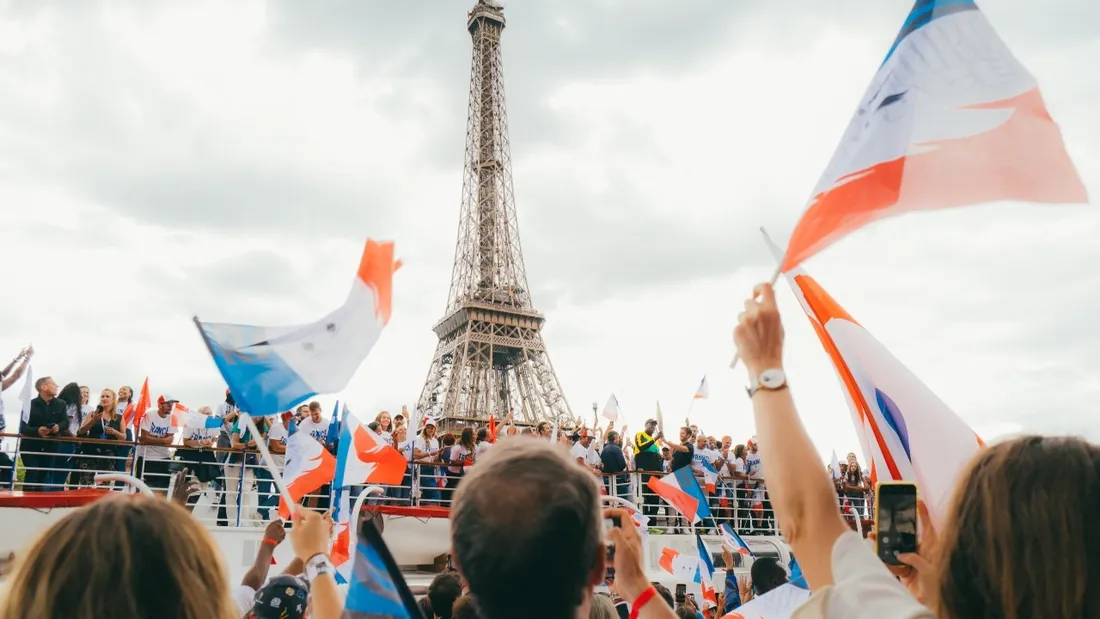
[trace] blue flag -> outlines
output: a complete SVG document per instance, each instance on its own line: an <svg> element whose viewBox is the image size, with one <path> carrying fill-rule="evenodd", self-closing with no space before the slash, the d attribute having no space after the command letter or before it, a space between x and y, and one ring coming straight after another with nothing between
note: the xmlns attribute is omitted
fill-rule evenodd
<svg viewBox="0 0 1100 619"><path fill-rule="evenodd" d="M382 618L405 619L423 619L415 599L408 588L397 565L373 523L368 520L362 524L353 560L352 574L342 619L378 619Z"/></svg>

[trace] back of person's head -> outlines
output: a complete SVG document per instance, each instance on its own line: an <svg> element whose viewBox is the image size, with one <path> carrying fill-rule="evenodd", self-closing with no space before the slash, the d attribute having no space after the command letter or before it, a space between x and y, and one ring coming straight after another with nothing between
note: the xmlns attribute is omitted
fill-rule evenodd
<svg viewBox="0 0 1100 619"><path fill-rule="evenodd" d="M460 597L456 600L452 609L452 619L482 619L477 607L471 596L468 594Z"/></svg>
<svg viewBox="0 0 1100 619"><path fill-rule="evenodd" d="M660 597L664 600L669 608L672 609L676 606L674 598L670 590L664 584L657 582L651 582Z"/></svg>
<svg viewBox="0 0 1100 619"><path fill-rule="evenodd" d="M429 586L427 596L434 614L441 619L451 619L451 613L454 603L462 594L462 584L458 574L451 572L445 572L437 575Z"/></svg>
<svg viewBox="0 0 1100 619"><path fill-rule="evenodd" d="M451 534L454 562L466 580L484 619L501 619L522 616L534 619L572 617L590 594L592 586L603 580L605 546L602 541L599 491L595 476L567 458L563 449L540 440L504 441L488 453L458 486L451 513Z"/></svg>
<svg viewBox="0 0 1100 619"><path fill-rule="evenodd" d="M775 557L762 557L754 560L751 569L751 578L756 595L762 595L788 582L789 578L787 571Z"/></svg>
<svg viewBox="0 0 1100 619"><path fill-rule="evenodd" d="M423 597L417 601L417 606L421 614L424 619L432 619L436 616L432 608L430 601L428 597Z"/></svg>
<svg viewBox="0 0 1100 619"><path fill-rule="evenodd" d="M163 499L126 495L106 497L70 513L42 532L20 559L0 607L1 619L98 619L108 617L155 617L159 619L240 619L229 592L229 577L220 553L205 529L185 510Z"/></svg>
<svg viewBox="0 0 1100 619"><path fill-rule="evenodd" d="M602 593L593 595L589 615L589 619L618 619L618 614L613 603L608 595Z"/></svg>
<svg viewBox="0 0 1100 619"><path fill-rule="evenodd" d="M296 576L288 575L279 575L270 579L256 592L251 613L247 615L247 619L301 619L306 614L309 591L309 582Z"/></svg>
<svg viewBox="0 0 1100 619"><path fill-rule="evenodd" d="M687 605L680 605L674 610L678 619L698 619L697 611L694 608Z"/></svg>
<svg viewBox="0 0 1100 619"><path fill-rule="evenodd" d="M939 616L945 619L1021 619L1033 617L1100 617L1100 527L1096 526L1100 505L1100 448L1079 438L1026 436L993 445L977 454L957 485L952 505L939 531Z"/></svg>

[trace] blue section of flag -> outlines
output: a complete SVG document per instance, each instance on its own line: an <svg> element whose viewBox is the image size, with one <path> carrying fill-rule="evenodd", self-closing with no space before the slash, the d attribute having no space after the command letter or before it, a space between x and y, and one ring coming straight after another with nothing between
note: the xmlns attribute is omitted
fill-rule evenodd
<svg viewBox="0 0 1100 619"><path fill-rule="evenodd" d="M689 466L685 466L673 472L674 475L682 491L690 495L698 501L698 505L696 513L696 517L700 519L706 518L711 516L711 514L706 496L694 475L692 468ZM690 518L689 514L684 516Z"/></svg>
<svg viewBox="0 0 1100 619"><path fill-rule="evenodd" d="M893 44L884 59L883 64L890 58L904 39L912 33L936 19L964 11L975 11L980 10L973 0L917 0L900 30Z"/></svg>
<svg viewBox="0 0 1100 619"><path fill-rule="evenodd" d="M909 460L912 461L909 437L906 423L904 417L896 404L887 394L876 388L875 391L876 402L887 423L898 437Z"/></svg>
<svg viewBox="0 0 1100 619"><path fill-rule="evenodd" d="M330 443L336 441L340 431L340 420L339 418L340 404L338 400L334 406L329 426L327 432L327 439Z"/></svg>
<svg viewBox="0 0 1100 619"><path fill-rule="evenodd" d="M282 413L293 408L316 394L309 385L276 354L266 342L255 342L256 338L261 336L261 329L255 326L202 323L196 317L195 322L221 375L229 388L238 407L253 416L268 416ZM229 344L235 342L254 342L249 345ZM217 339L215 332L221 336Z"/></svg>
<svg viewBox="0 0 1100 619"><path fill-rule="evenodd" d="M205 417L204 424L204 429L212 429L221 428L223 424L224 419L221 417Z"/></svg>
<svg viewBox="0 0 1100 619"><path fill-rule="evenodd" d="M808 589L808 586L801 568L796 558L792 555L791 559L788 566L790 573L790 583L802 589Z"/></svg>
<svg viewBox="0 0 1100 619"><path fill-rule="evenodd" d="M701 563L701 567L706 569L705 570L707 578L712 578L715 570L709 551L703 542L700 534L696 533L698 551L700 556Z"/></svg>
<svg viewBox="0 0 1100 619"><path fill-rule="evenodd" d="M337 452L336 465L333 483L333 488L341 488L347 486L344 482L345 472L349 453L353 445L353 441L350 431L349 424L346 423L347 409L345 404L344 413L345 423L341 423L340 434L337 440Z"/></svg>
<svg viewBox="0 0 1100 619"><path fill-rule="evenodd" d="M353 567L343 617L349 619L385 618L404 619L422 619L419 609L401 574L399 569L374 526L368 523L360 528L360 535L353 560Z"/></svg>

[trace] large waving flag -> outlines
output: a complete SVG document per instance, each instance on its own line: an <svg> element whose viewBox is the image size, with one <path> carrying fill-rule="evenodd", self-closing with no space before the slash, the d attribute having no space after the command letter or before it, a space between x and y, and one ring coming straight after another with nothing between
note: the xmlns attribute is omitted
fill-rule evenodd
<svg viewBox="0 0 1100 619"><path fill-rule="evenodd" d="M422 617L416 601L404 580L400 570L375 526L369 521L359 528L359 533L344 611L342 615L343 619L418 619Z"/></svg>
<svg viewBox="0 0 1100 619"><path fill-rule="evenodd" d="M699 556L691 554L681 554L680 552L670 548L665 547L661 549L661 555L658 564L663 570L673 576L678 580L689 582L699 582Z"/></svg>
<svg viewBox="0 0 1100 619"><path fill-rule="evenodd" d="M649 489L671 504L676 510L688 520L693 523L699 522L703 519L712 516L705 496L690 467L684 466L671 473L661 477L651 476L648 482Z"/></svg>
<svg viewBox="0 0 1100 619"><path fill-rule="evenodd" d="M969 460L984 444L972 429L834 300L801 267L784 273L831 360L840 378L865 457L871 461L871 481L904 480L916 483L933 516L942 516L959 475ZM778 257L778 248L765 236L765 240Z"/></svg>
<svg viewBox="0 0 1100 619"><path fill-rule="evenodd" d="M394 248L391 242L380 243L368 239L350 292L343 305L314 323L287 327L267 327L195 321L219 370L239 407L255 416L274 415L293 408L314 395L341 391L378 340L390 317L392 297L392 275L401 264L394 261Z"/></svg>
<svg viewBox="0 0 1100 619"><path fill-rule="evenodd" d="M729 523L721 523L720 529L723 545L729 548L731 552L735 552L753 558L754 554L744 540L732 528Z"/></svg>
<svg viewBox="0 0 1100 619"><path fill-rule="evenodd" d="M1050 203L1086 203L1087 193L1064 147L1059 129L1047 111L1037 83L1004 44L972 0L917 0L859 105L792 236L781 267L786 272L835 241L873 221L913 211L939 209L1005 200Z"/></svg>
<svg viewBox="0 0 1100 619"><path fill-rule="evenodd" d="M341 488L352 485L368 484L397 485L401 484L406 470L407 462L400 452L385 442L381 437L359 421L354 414L346 412L338 444L334 482L336 487Z"/></svg>
<svg viewBox="0 0 1100 619"><path fill-rule="evenodd" d="M317 490L332 480L336 470L336 459L315 439L304 432L296 431L287 438L285 464L282 477L292 497L297 504L307 495ZM280 496L279 511L280 517L285 520L290 518L290 508Z"/></svg>
<svg viewBox="0 0 1100 619"><path fill-rule="evenodd" d="M701 588L701 596L704 610L718 607L717 596L713 586L713 582L715 569L709 551L703 542L700 535L696 533L698 556L699 583Z"/></svg>

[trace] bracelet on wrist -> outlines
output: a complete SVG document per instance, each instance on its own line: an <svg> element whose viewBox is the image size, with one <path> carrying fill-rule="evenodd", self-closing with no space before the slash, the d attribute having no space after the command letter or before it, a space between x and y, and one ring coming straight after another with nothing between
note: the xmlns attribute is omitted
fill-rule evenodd
<svg viewBox="0 0 1100 619"><path fill-rule="evenodd" d="M269 544L274 547L278 546L279 542L271 538L264 538L261 543L264 544Z"/></svg>
<svg viewBox="0 0 1100 619"><path fill-rule="evenodd" d="M637 597L630 606L629 619L637 619L640 611L642 607L654 598L657 594L656 588L651 585L640 594Z"/></svg>

